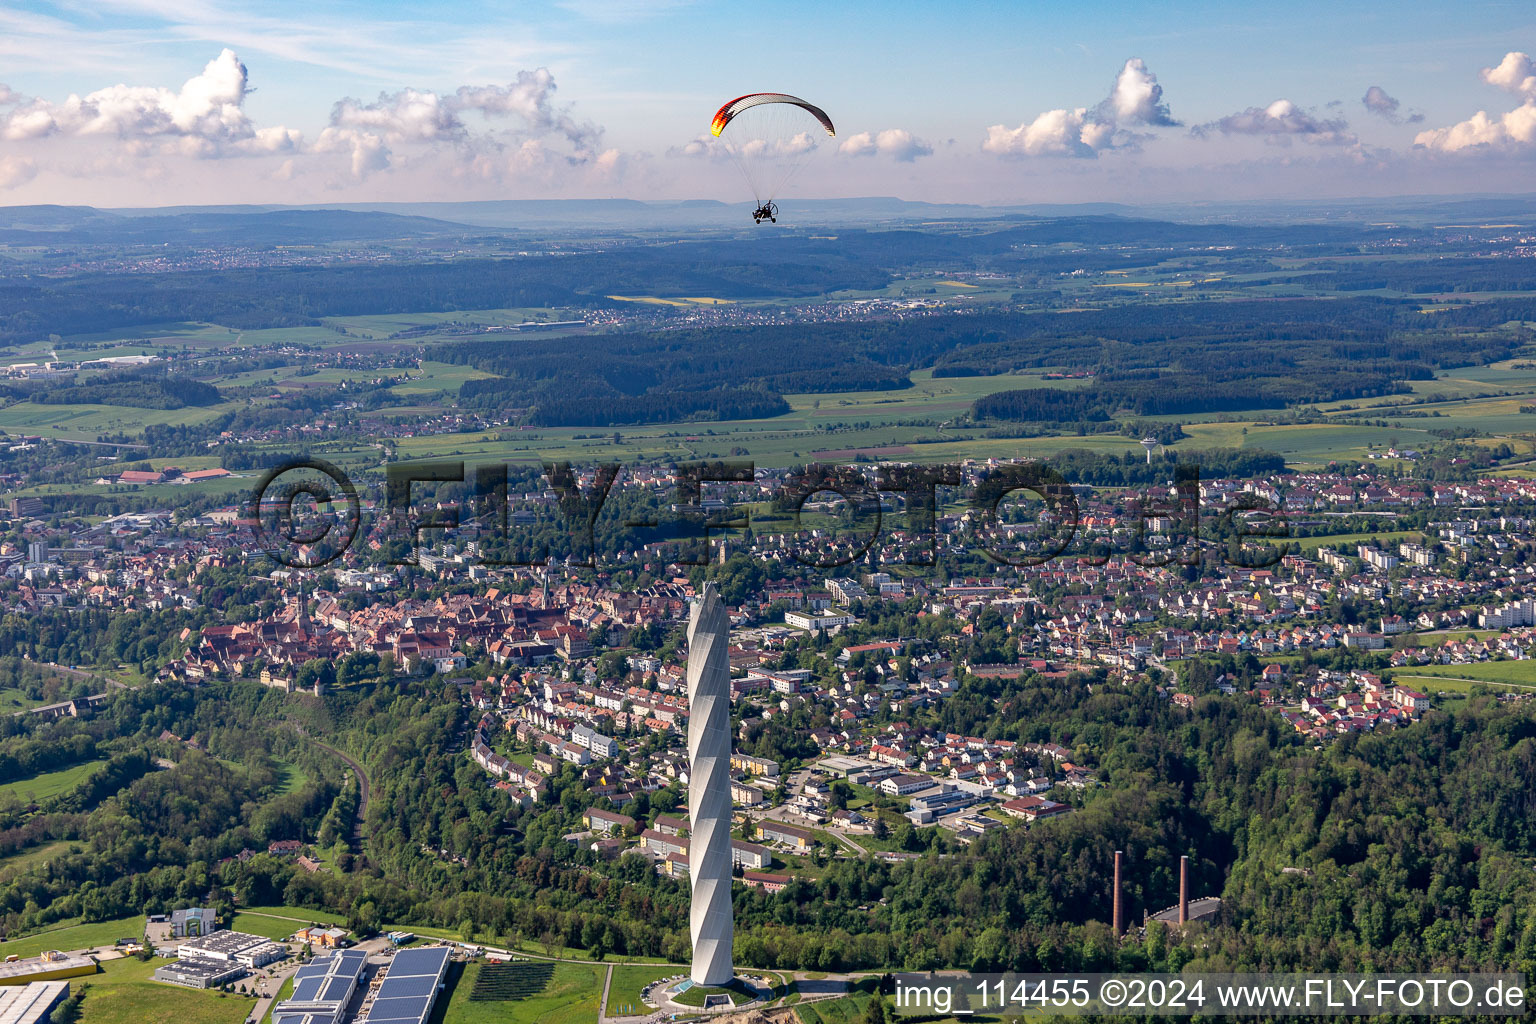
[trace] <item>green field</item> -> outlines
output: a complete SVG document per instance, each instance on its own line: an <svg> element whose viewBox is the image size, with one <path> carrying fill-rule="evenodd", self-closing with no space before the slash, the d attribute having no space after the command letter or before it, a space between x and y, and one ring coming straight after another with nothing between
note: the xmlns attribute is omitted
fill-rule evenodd
<svg viewBox="0 0 1536 1024"><path fill-rule="evenodd" d="M858 982L848 995L828 1000L820 1000L810 1003L801 1003L796 1006L796 1012L804 1024L857 1024L862 1018L878 987L878 982L873 979L866 979Z"/></svg>
<svg viewBox="0 0 1536 1024"><path fill-rule="evenodd" d="M101 767L106 761L99 760L85 763L65 769L28 778L0 784L0 799L10 795L19 799L41 801L73 789Z"/></svg>
<svg viewBox="0 0 1536 1024"><path fill-rule="evenodd" d="M279 906L257 906L239 909L233 929L271 937L284 936L302 928L315 924L327 926L345 924L345 916L321 910L306 908ZM243 919L249 927L239 924Z"/></svg>
<svg viewBox="0 0 1536 1024"><path fill-rule="evenodd" d="M1346 423L1274 424L1252 421L1188 423L1182 428L1191 438L1173 447L1223 447L1264 449L1282 455L1289 464L1310 468L1320 467L1331 461L1364 461L1372 450L1382 451L1395 444L1407 447L1423 447L1432 439L1428 432L1429 427L1447 425L1426 420L1408 422L1425 424L1421 426L1388 427L1362 426Z"/></svg>
<svg viewBox="0 0 1536 1024"><path fill-rule="evenodd" d="M69 951L112 947L119 938L139 938L143 936L145 919L142 915L102 922L63 924L0 944L0 955L16 955L27 958L48 950Z"/></svg>
<svg viewBox="0 0 1536 1024"><path fill-rule="evenodd" d="M446 1009L441 1018L441 1024L592 1024L596 1021L606 968L600 965L558 963L548 987L536 997L508 1002L476 1002L469 999L481 966L478 962L467 965L446 994Z"/></svg>
<svg viewBox="0 0 1536 1024"><path fill-rule="evenodd" d="M297 766L289 762L278 759L273 760L281 776L282 781L278 789L279 794L285 794L294 792L308 782L308 774Z"/></svg>
<svg viewBox="0 0 1536 1024"><path fill-rule="evenodd" d="M231 930L253 934L280 941L285 940L296 931L307 926L298 922L285 920L265 915L240 912L236 913L230 925Z"/></svg>
<svg viewBox="0 0 1536 1024"><path fill-rule="evenodd" d="M1536 661L1526 660L1518 661L1508 660L1465 664L1444 664L1408 667L1393 672L1393 678L1405 681L1416 679L1428 686L1438 686L1448 689L1469 689L1478 683L1521 689L1536 689ZM1462 682L1462 687L1451 686L1456 681Z"/></svg>
<svg viewBox="0 0 1536 1024"><path fill-rule="evenodd" d="M1294 538L1304 552L1312 552L1321 547L1332 547L1342 555L1354 557L1356 547L1374 539L1391 548L1404 540L1420 541L1422 535L1417 531L1371 531Z"/></svg>
<svg viewBox="0 0 1536 1024"><path fill-rule="evenodd" d="M609 990L609 1015L614 1016L647 1013L650 1009L642 1002L641 993L650 982L678 974L682 969L677 967L666 968L624 965L614 967Z"/></svg>
<svg viewBox="0 0 1536 1024"><path fill-rule="evenodd" d="M238 1024L247 1018L255 1001L247 997L192 990L151 980L154 969L170 961L157 958L143 964L134 957L103 963L103 973L88 979L72 982L74 991L84 993L79 1024Z"/></svg>
<svg viewBox="0 0 1536 1024"><path fill-rule="evenodd" d="M24 871L32 867L46 862L70 849L73 844L68 841L56 841L30 849L23 850L8 857L0 858L0 873L13 869Z"/></svg>
<svg viewBox="0 0 1536 1024"><path fill-rule="evenodd" d="M15 688L0 688L0 714L23 710L36 706L40 703L27 696L22 690Z"/></svg>

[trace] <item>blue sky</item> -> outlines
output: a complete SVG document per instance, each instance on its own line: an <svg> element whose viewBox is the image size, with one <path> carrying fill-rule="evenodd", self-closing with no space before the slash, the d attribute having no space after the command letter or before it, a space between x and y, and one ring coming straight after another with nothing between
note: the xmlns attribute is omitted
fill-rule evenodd
<svg viewBox="0 0 1536 1024"><path fill-rule="evenodd" d="M1524 54L1536 52L1536 6L1528 2L1267 5L1107 3L689 3L678 0L567 0L561 3L295 3L288 0L77 0L8 4L0 14L0 203L88 202L106 205L601 196L745 198L735 167L698 142L716 105L739 93L769 89L798 93L825 106L840 126L793 181L797 194L1017 201L1143 201L1276 196L1536 191L1536 79Z"/></svg>

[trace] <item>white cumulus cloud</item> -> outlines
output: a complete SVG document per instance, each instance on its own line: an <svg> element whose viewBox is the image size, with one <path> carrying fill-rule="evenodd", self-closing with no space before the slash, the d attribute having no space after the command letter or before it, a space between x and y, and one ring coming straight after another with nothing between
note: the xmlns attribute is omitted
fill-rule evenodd
<svg viewBox="0 0 1536 1024"><path fill-rule="evenodd" d="M1523 98L1524 102L1513 110L1491 116L1482 109L1469 118L1451 126L1423 131L1416 136L1415 145L1431 150L1448 153L1487 150L1522 151L1536 146L1536 63L1524 52L1510 51L1497 66L1481 69L1481 78L1487 83Z"/></svg>
<svg viewBox="0 0 1536 1024"><path fill-rule="evenodd" d="M1130 129L1176 125L1156 77L1140 58L1130 58L1124 64L1112 84L1109 96L1094 107L1062 108L1044 111L1032 121L1013 129L1001 124L989 126L982 148L984 152L1000 155L1092 158L1106 150L1134 145L1147 134L1136 135Z"/></svg>
<svg viewBox="0 0 1536 1024"><path fill-rule="evenodd" d="M1524 52L1513 51L1506 54L1500 64L1494 67L1482 69L1481 76L1485 82L1520 96L1536 99L1536 62Z"/></svg>
<svg viewBox="0 0 1536 1024"><path fill-rule="evenodd" d="M248 89L247 70L233 50L225 49L177 91L162 87L118 84L80 96L74 94L58 104L41 98L18 103L0 123L0 135L15 142L52 136L115 136L129 142L152 139L165 141L171 151L201 156L215 155L258 139L258 133L243 108ZM13 103L20 98L6 89L7 96Z"/></svg>
<svg viewBox="0 0 1536 1024"><path fill-rule="evenodd" d="M609 180L623 172L623 156L602 146L602 127L575 119L568 108L555 102L556 80L546 67L518 73L506 83L464 86L450 92L411 88L383 92L370 101L347 97L333 104L327 125L312 142L287 126L256 126L244 108L250 89L247 69L233 50L226 49L178 88L120 84L57 101L25 97L0 84L0 141L46 147L47 138L112 140L95 147L98 158L117 168L136 162L141 176L157 169L156 158L268 157L283 161L286 177L300 172L305 162L335 165L339 154L353 177L362 178L391 167L397 155L437 159L439 171L499 178L537 170L547 175L560 168L583 165ZM6 164L5 179L13 182L35 172L35 165L17 157Z"/></svg>
<svg viewBox="0 0 1536 1024"><path fill-rule="evenodd" d="M1415 144L1432 150L1454 152L1481 147L1508 149L1536 145L1536 102L1528 102L1517 108L1493 118L1484 111L1479 111L1470 118L1452 126L1420 132L1415 139Z"/></svg>
<svg viewBox="0 0 1536 1024"><path fill-rule="evenodd" d="M329 124L316 142L317 152L350 152L352 174L359 178L392 165L393 147L450 145L462 151L470 172L489 177L503 167L514 173L561 162L571 165L591 163L603 158L601 127L577 120L554 104L555 80L547 68L521 72L507 85L463 86L451 94L411 88L382 94L370 104L347 97L334 105ZM479 129L464 120L467 113L477 114L488 123ZM616 154L608 158L602 170L609 174L620 165ZM519 123L507 128L495 124L509 117ZM562 141L563 148L548 145L550 141Z"/></svg>
<svg viewBox="0 0 1536 1024"><path fill-rule="evenodd" d="M839 147L840 153L847 156L866 156L883 155L902 162L913 162L919 157L932 155L933 147L904 129L894 128L876 132L861 132L846 138Z"/></svg>
<svg viewBox="0 0 1536 1024"><path fill-rule="evenodd" d="M999 124L989 127L982 147L985 152L1001 155L1092 157L1112 143L1113 126L1089 120L1087 108L1076 108L1075 110L1057 109L1043 112L1031 122L1012 129Z"/></svg>
<svg viewBox="0 0 1536 1024"><path fill-rule="evenodd" d="M1108 102L1117 123L1131 125L1176 126L1179 122L1173 119L1168 106L1162 99L1163 91L1156 77L1140 58L1130 58L1125 64L1115 80Z"/></svg>

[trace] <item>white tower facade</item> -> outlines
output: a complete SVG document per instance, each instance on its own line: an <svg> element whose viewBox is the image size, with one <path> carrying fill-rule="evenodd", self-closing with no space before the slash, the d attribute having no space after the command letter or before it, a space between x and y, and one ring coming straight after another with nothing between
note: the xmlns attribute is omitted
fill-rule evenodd
<svg viewBox="0 0 1536 1024"><path fill-rule="evenodd" d="M690 705L688 730L690 831L689 858L691 893L692 980L696 984L715 986L727 984L733 977L732 950L733 937L730 764L731 743L730 720L729 618L714 583L706 583L699 601L693 606L688 634L687 680Z"/></svg>

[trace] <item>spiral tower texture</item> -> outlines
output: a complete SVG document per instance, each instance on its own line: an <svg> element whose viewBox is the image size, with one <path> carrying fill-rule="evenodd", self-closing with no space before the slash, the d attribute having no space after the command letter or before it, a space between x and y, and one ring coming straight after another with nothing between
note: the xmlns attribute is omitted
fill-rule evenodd
<svg viewBox="0 0 1536 1024"><path fill-rule="evenodd" d="M733 979L732 948L733 937L730 766L730 722L729 619L715 585L708 582L693 609L688 634L687 678L690 707L688 731L690 832L689 861L691 884L691 931L693 950L691 977L695 984L721 986Z"/></svg>

